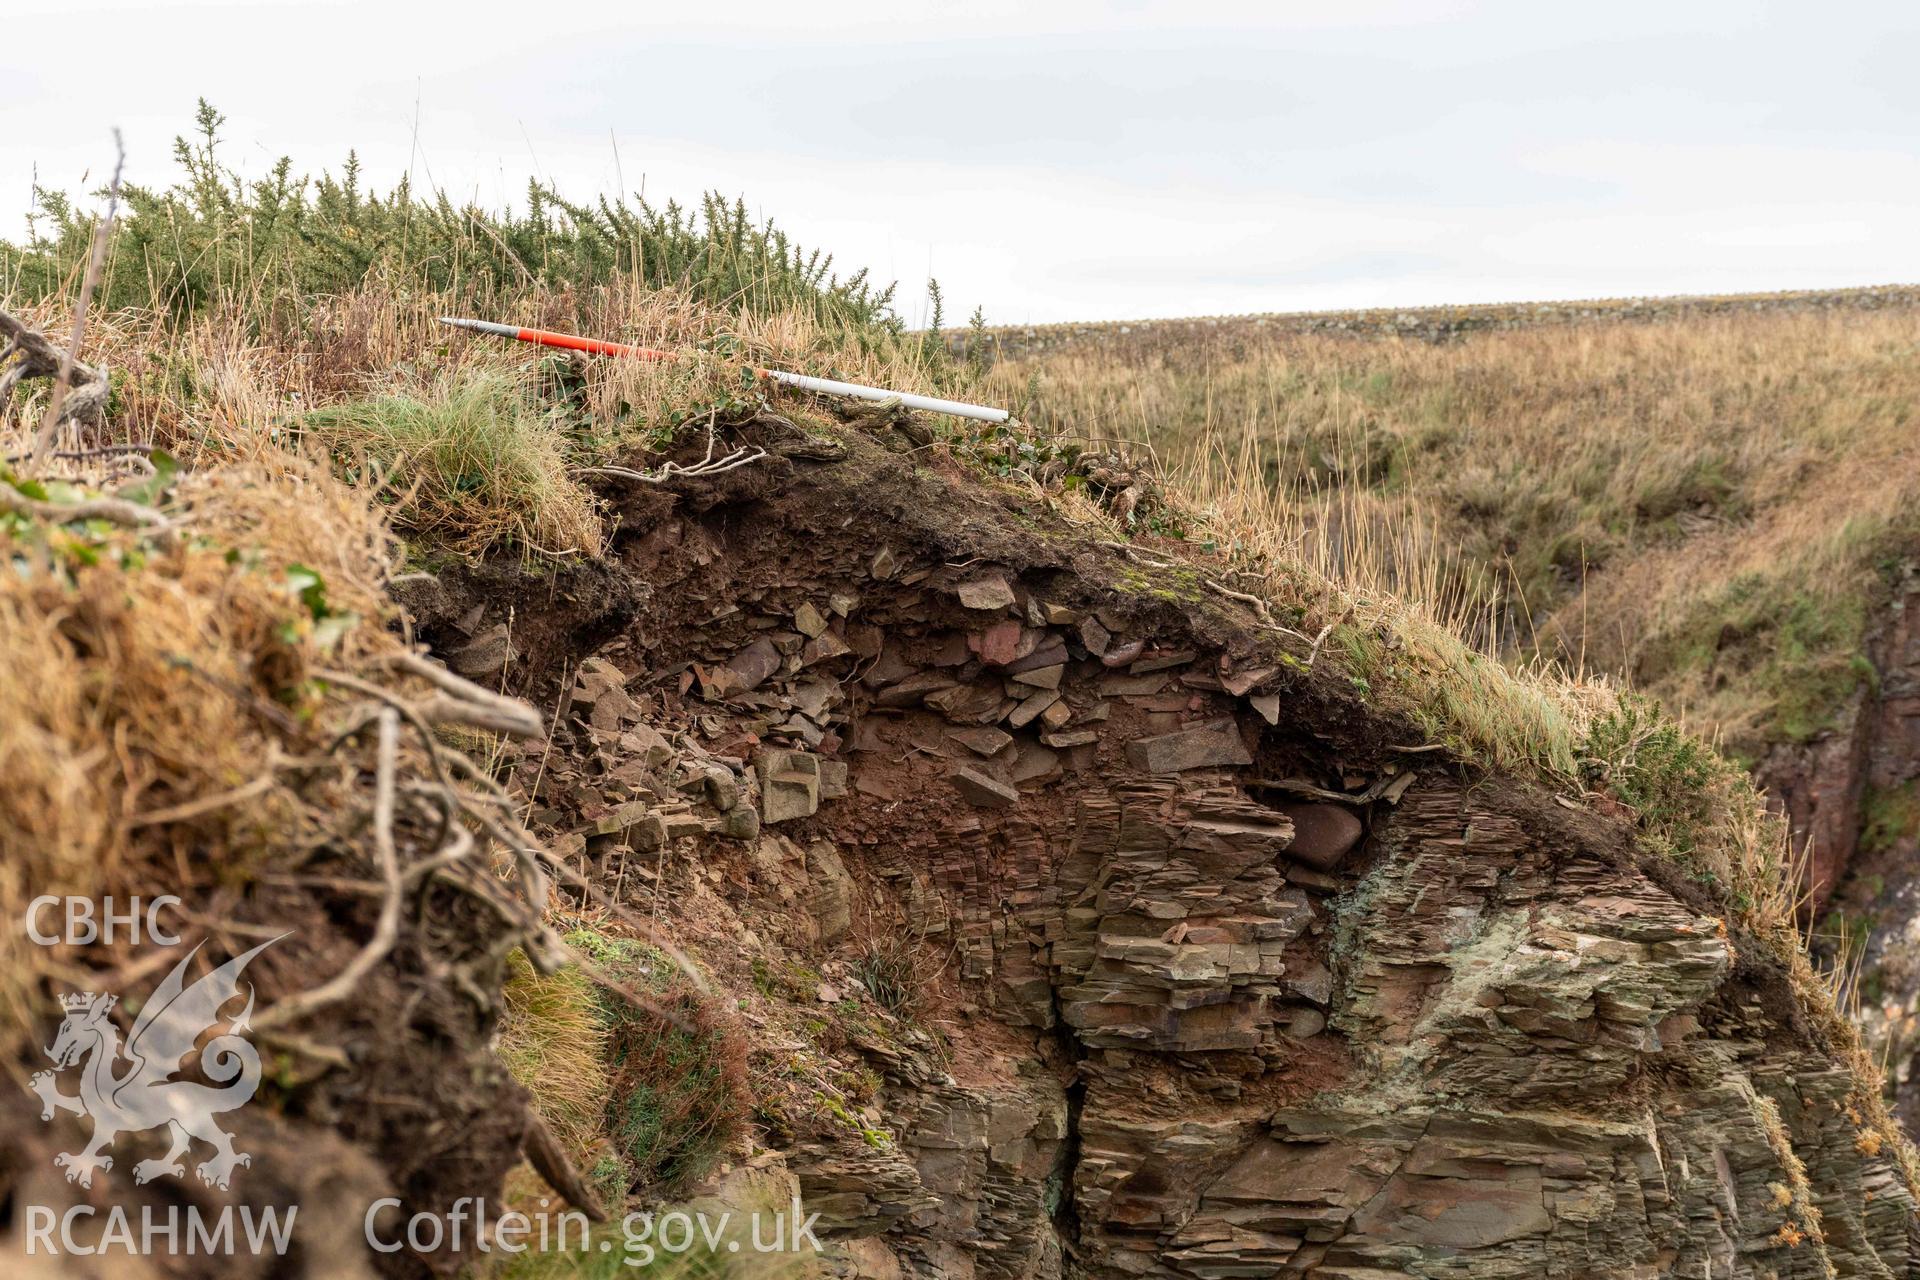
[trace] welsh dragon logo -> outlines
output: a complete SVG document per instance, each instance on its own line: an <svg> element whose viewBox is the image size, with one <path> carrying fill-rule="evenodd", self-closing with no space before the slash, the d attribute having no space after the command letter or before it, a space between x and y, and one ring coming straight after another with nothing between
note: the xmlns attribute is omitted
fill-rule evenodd
<svg viewBox="0 0 1920 1280"><path fill-rule="evenodd" d="M248 963L277 938L244 952L187 987L183 978L199 947L189 952L158 985L141 1008L123 1047L118 1026L110 1015L118 997L86 991L61 997L65 1015L48 1054L55 1068L35 1073L29 1085L43 1102L42 1120L51 1120L59 1110L92 1118L94 1131L84 1150L55 1156L68 1181L90 1188L95 1170L112 1170L113 1158L107 1152L119 1135L167 1126L172 1145L161 1158L140 1161L133 1170L136 1183L185 1175L183 1160L195 1138L214 1147L214 1155L195 1167L200 1180L212 1187L226 1190L235 1168L250 1165L251 1156L235 1150L232 1137L213 1122L216 1115L239 1108L251 1099L262 1074L256 1048L243 1037L255 1004L251 984L246 984L246 1006L200 1050L199 1064L212 1085L172 1079L203 1034L223 1022L222 1009L241 993L240 976ZM78 1096L59 1092L57 1073L80 1065Z"/></svg>

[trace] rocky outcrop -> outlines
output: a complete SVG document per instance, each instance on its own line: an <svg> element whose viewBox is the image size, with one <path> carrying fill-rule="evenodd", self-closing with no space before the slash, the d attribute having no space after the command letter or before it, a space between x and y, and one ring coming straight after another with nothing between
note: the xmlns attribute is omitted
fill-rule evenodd
<svg viewBox="0 0 1920 1280"><path fill-rule="evenodd" d="M1909 564L1896 584L1876 632L1870 636L1862 658L1872 672L1836 711L1832 727L1810 742L1775 744L1754 770L1757 779L1788 815L1795 844L1807 852L1806 885L1817 909L1839 890L1852 870L1867 817L1868 797L1892 794L1920 779L1920 566ZM1910 851L1916 832L1890 832L1891 842L1905 840ZM1865 871L1867 876L1883 876L1888 867L1876 866ZM1869 905L1860 898L1855 909Z"/></svg>
<svg viewBox="0 0 1920 1280"><path fill-rule="evenodd" d="M1258 1274L1543 1276L1819 1274L1828 1260L1841 1275L1904 1274L1910 1205L1887 1170L1864 1177L1874 1188L1814 1198L1828 1228L1828 1252L1789 1245L1799 1231L1781 1142L1801 1153L1815 1186L1854 1185L1865 1173L1844 1117L1848 1080L1813 1054L1772 1051L1747 1036L1772 1031L1755 1005L1725 1002L1731 955L1718 923L1605 857L1440 781L1422 782L1376 833L1374 866L1331 902L1339 992L1331 1031L1358 1062L1311 1099L1250 1110L1241 1099L1115 1122L1083 1134L1082 1257L1095 1245L1115 1274L1222 1276ZM1120 1117L1140 1108L1133 1071L1094 1073L1086 1113ZM1807 1127L1788 1138L1774 1110L1784 1105Z"/></svg>
<svg viewBox="0 0 1920 1280"><path fill-rule="evenodd" d="M839 459L770 465L629 514L624 554L653 588L651 612L568 674L577 684L550 753L530 755L521 777L583 872L675 921L675 935L730 981L778 1072L821 1058L879 1081L868 1100L835 1088L815 1114L790 1114L767 1137L830 1229L839 1270L858 1276L1105 1277L1801 1277L1917 1275L1914 1198L1854 1106L1860 1088L1763 945L1740 935L1702 888L1636 849L1622 820L1577 810L1523 781L1471 775L1446 762L1320 669L1284 660L1251 618L1176 572L1148 583L1119 555L1024 519L854 438ZM883 985L863 963L904 948L936 962Z"/></svg>
<svg viewBox="0 0 1920 1280"><path fill-rule="evenodd" d="M1861 942L1857 956L1862 1025L1889 1063L1897 1107L1910 1132L1920 1131L1920 1079L1914 1058L1920 1051L1920 818L1920 566L1907 565L1866 653L1875 677L1856 691L1832 732L1807 745L1776 747L1757 771L1791 816L1795 838L1809 851L1809 877L1826 912L1826 933Z"/></svg>

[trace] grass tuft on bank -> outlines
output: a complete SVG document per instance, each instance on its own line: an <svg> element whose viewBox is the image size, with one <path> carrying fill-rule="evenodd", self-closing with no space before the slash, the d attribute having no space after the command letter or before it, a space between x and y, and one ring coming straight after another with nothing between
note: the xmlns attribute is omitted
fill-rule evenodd
<svg viewBox="0 0 1920 1280"><path fill-rule="evenodd" d="M516 379L502 369L476 369L446 372L423 387L400 387L386 394L315 408L298 419L298 430L326 451L343 474L381 494L391 506L397 527L411 535L473 555L507 542L550 556L596 556L602 548L602 525L594 497L568 472L567 443L550 416L539 410Z"/></svg>

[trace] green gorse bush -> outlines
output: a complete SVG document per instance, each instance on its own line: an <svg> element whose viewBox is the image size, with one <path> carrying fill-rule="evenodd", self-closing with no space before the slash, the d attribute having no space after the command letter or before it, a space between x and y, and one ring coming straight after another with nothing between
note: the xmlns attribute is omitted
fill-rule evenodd
<svg viewBox="0 0 1920 1280"><path fill-rule="evenodd" d="M357 156L351 152L339 174L299 175L285 156L262 178L247 181L223 164L218 142L224 117L202 98L193 135L174 142L181 178L165 189L128 186L97 302L108 309L153 308L176 317L236 308L256 325L298 314L301 299L349 293L371 280L463 298L480 307L535 286L582 289L619 280L653 288L678 287L696 299L735 313L803 307L830 326L901 333L902 321L892 312L893 286L877 287L863 269L843 278L833 273L831 255L796 245L771 221L755 220L742 201L710 192L696 209L622 198L579 203L538 182L528 184L524 209L491 211L453 201L444 191L420 192L405 177L384 194L365 186ZM95 220L64 193L37 187L24 241L0 243L0 295L33 300L68 292L85 268Z"/></svg>

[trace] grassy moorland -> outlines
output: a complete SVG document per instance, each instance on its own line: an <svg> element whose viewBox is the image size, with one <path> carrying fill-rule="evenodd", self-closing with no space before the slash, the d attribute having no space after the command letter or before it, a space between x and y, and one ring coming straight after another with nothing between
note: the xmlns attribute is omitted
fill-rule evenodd
<svg viewBox="0 0 1920 1280"><path fill-rule="evenodd" d="M1001 394L1031 396L1034 423L1065 434L1111 436L1153 449L1189 491L1236 523L1277 530L1298 556L1333 576L1421 600L1492 653L1626 676L1742 754L1819 734L1848 691L1872 677L1858 651L1891 561L1920 538L1911 478L1920 472L1920 365L1912 310L1735 310L1654 324L1563 325L1466 334L1454 341L1339 336L1246 326L1183 327L1174 339L1152 324L1003 361L992 372Z"/></svg>
<svg viewBox="0 0 1920 1280"><path fill-rule="evenodd" d="M1735 921L1777 953L1863 1079L1877 1078L1798 944L1783 824L1763 812L1744 774L1641 704L1544 662L1501 663L1485 643L1524 629L1524 652L1563 652L1576 643L1561 627L1595 564L1649 566L1621 588L1605 629L1582 629L1590 666L1632 667L1705 632L1688 609L1746 610L1749 631L1800 625L1809 670L1833 666L1852 626L1831 607L1906 519L1892 475L1911 462L1897 332L1807 325L1798 333L1738 322L1694 335L1681 353L1622 332L1519 335L1448 347L1362 347L1328 338L1267 354L1177 350L1113 358L986 370L903 328L879 292L716 199L697 213L567 201L537 190L522 213L475 211L405 190L369 194L354 174L301 180L283 163L264 182L239 183L217 161L217 116L204 111L174 188L132 192L107 255L83 357L111 378L104 422L93 436L69 435L59 474L0 469L0 540L55 547L77 582L150 571L144 551L79 546L91 526L76 500L110 489L165 503L166 487L88 455L88 445L138 442L168 451L189 474L260 492L292 532L269 559L307 613L300 645L338 645L342 626L313 579L332 562L310 541L336 518L314 495L354 509L353 626L382 617L382 587L406 566L449 556L517 558L531 565L602 555L612 533L592 472L613 459L643 460L684 433L713 431L771 404L803 426L833 424L833 405L774 394L750 369L765 364L959 397L1023 399L1039 430L926 423L918 444L1049 506L1102 539L1173 554L1180 540L1230 558L1235 588L1300 638L1300 664L1323 663L1384 710L1405 715L1463 762L1533 777L1575 803L1601 795L1634 815L1644 842L1712 886ZM66 332L85 273L92 218L52 193L26 239L0 246L0 306L54 335ZM504 1037L553 1109L554 1131L589 1137L592 1096L545 1077L560 1028L591 1025L586 983L518 989ZM581 362L447 333L434 317L463 311L586 331L688 353L675 362ZM52 704L34 718L0 717L0 760L57 759L48 807L100 748ZM1105 444L1070 434L1156 442L1171 462L1164 493L1123 510L1089 496ZM37 585L0 577L0 634L9 652L56 631L60 602ZM186 748L135 734L117 742L130 777L85 811L125 820L139 771ZM253 561L220 547L201 584L156 586L154 597L206 610ZM33 382L0 411L0 452L25 456L47 394ZM242 761L203 776L180 771L166 798L181 812L247 784ZM1885 390L1866 419L1835 411L1834 378L1858 392L1862 364ZM1703 678L1696 706L1754 696ZM130 628L174 625L134 597ZM1755 724L1790 709L1766 698L1741 709ZM1746 581L1724 605L1702 583ZM1710 574L1689 573L1711 546L1723 557ZM1818 484L1832 507L1793 503ZM1876 1096L1859 1100L1893 1140ZM73 656L45 643L49 671Z"/></svg>

